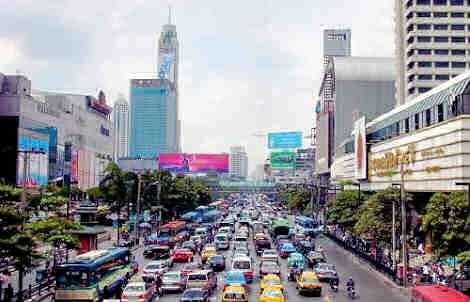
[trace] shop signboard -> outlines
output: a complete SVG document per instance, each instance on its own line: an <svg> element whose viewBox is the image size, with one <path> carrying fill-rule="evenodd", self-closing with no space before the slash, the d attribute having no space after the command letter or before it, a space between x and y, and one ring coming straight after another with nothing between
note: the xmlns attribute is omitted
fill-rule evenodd
<svg viewBox="0 0 470 302"><path fill-rule="evenodd" d="M366 133L366 123L365 116L364 116L355 121L354 126L354 136L355 158L355 178L358 180L367 179L367 156Z"/></svg>
<svg viewBox="0 0 470 302"><path fill-rule="evenodd" d="M268 133L268 149L293 149L302 147L302 132L295 131L297 132L276 132Z"/></svg>
<svg viewBox="0 0 470 302"><path fill-rule="evenodd" d="M295 152L287 151L282 151L278 152L271 152L270 160L271 162L271 167L274 168L295 168L296 153Z"/></svg>

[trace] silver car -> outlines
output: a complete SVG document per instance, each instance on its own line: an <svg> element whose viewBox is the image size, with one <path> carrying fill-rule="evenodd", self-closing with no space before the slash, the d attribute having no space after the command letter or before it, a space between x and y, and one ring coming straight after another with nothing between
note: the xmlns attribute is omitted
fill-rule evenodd
<svg viewBox="0 0 470 302"><path fill-rule="evenodd" d="M168 266L167 261L163 260L161 261L152 261L147 264L143 269L142 277L143 281L147 282L151 282L155 279L156 275L162 275L170 270Z"/></svg>
<svg viewBox="0 0 470 302"><path fill-rule="evenodd" d="M161 289L163 293L168 292L181 292L185 290L186 286L186 279L181 272L175 272L171 271L173 272L168 272L163 275L162 280L162 284Z"/></svg>
<svg viewBox="0 0 470 302"><path fill-rule="evenodd" d="M122 294L121 301L126 302L147 302L152 301L155 293L153 285L146 284L145 282L129 282L124 289Z"/></svg>

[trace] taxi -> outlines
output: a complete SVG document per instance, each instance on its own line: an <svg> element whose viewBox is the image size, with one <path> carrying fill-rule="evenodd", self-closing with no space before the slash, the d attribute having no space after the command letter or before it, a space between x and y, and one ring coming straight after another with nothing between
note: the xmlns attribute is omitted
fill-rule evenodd
<svg viewBox="0 0 470 302"><path fill-rule="evenodd" d="M275 287L266 287L261 293L259 297L259 302L283 302L285 301L285 297L283 293L279 288Z"/></svg>
<svg viewBox="0 0 470 302"><path fill-rule="evenodd" d="M211 256L215 256L217 254L217 250L216 250L215 246L210 245L208 246L206 245L203 250L201 254L201 259L202 263L206 263L206 262Z"/></svg>
<svg viewBox="0 0 470 302"><path fill-rule="evenodd" d="M307 271L300 274L297 278L296 287L300 295L301 294L313 294L319 296L321 296L322 287L315 273L311 271Z"/></svg>
<svg viewBox="0 0 470 302"><path fill-rule="evenodd" d="M281 290L282 291L284 290L284 286L282 284L281 280L279 276L275 274L268 274L263 277L260 282L260 289L263 290L266 288L270 287L273 288L277 288Z"/></svg>
<svg viewBox="0 0 470 302"><path fill-rule="evenodd" d="M225 287L222 293L221 300L223 302L248 302L248 295L247 291L243 286L239 285L232 285Z"/></svg>

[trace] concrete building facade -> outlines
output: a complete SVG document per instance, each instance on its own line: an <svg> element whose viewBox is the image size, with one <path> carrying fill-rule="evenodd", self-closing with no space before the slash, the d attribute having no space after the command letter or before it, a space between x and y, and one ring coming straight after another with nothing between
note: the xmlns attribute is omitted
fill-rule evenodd
<svg viewBox="0 0 470 302"><path fill-rule="evenodd" d="M155 157L162 153L178 152L179 148L177 140L177 122L176 93L174 84L168 80L154 79L132 79L130 93L130 132L129 157Z"/></svg>
<svg viewBox="0 0 470 302"><path fill-rule="evenodd" d="M470 50L468 46L470 42L470 5L467 0L395 0L395 33L396 53L398 69L397 84L397 105L408 102L417 96L430 90L434 87L455 77L470 68Z"/></svg>
<svg viewBox="0 0 470 302"><path fill-rule="evenodd" d="M113 117L113 121L115 133L114 138L114 160L117 160L119 158L126 157L128 156L129 140L129 105L123 95L120 95L114 104Z"/></svg>
<svg viewBox="0 0 470 302"><path fill-rule="evenodd" d="M63 179L69 176L72 184L83 190L93 187L98 185L107 164L112 161L113 156L114 134L113 125L110 119L111 109L106 103L106 97L101 90L97 98L89 95L85 95L39 91L31 92L31 81L22 75L6 76L0 74L0 123L4 132L4 147L1 151L5 166L1 171L1 177L9 184L18 184L26 180L28 185L41 185L50 180ZM23 170L28 174L23 176Z"/></svg>
<svg viewBox="0 0 470 302"><path fill-rule="evenodd" d="M246 179L248 175L248 157L244 146L234 146L230 148L230 157L229 172L230 176L235 178Z"/></svg>

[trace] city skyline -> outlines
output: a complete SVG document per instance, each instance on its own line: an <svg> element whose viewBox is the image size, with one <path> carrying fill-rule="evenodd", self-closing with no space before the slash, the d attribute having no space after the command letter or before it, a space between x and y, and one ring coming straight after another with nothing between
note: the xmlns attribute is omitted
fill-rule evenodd
<svg viewBox="0 0 470 302"><path fill-rule="evenodd" d="M156 65L155 38L168 17L168 3L173 7L173 23L177 25L181 46L179 92L183 148L184 152L214 152L227 151L232 144L245 144L253 166L266 158L265 141L253 136L253 133L273 130L310 129L314 115L313 92L318 90L321 67L321 33L324 28L351 28L353 32L353 55L391 56L394 52L393 39L393 3L361 0L354 4L338 1L331 5L301 1L295 7L265 2L255 3L247 13L244 4L223 5L213 1L195 4L170 3L166 1L130 6L123 2L117 3L110 12L107 3L84 6L49 4L40 7L11 3L6 4L0 13L7 28L16 28L27 34L19 35L15 29L0 33L2 62L0 66L5 73L15 73L17 69L31 78L35 89L95 94L101 87L113 101L118 93L127 92L129 79L142 72L151 73ZM244 118L244 124L234 125L223 112L231 112L232 117ZM320 11L337 7L334 18L322 15ZM81 16L100 16L100 27ZM44 43L35 40L39 35L36 30L50 34L43 35ZM240 24L238 18L233 17L242 12L246 19ZM87 14L81 14L83 7L87 7ZM312 108L311 112L295 108ZM21 16L12 12L23 10ZM34 19L35 24L29 24L28 19ZM290 100L289 107L285 103L286 98ZM58 10L62 16L55 15ZM366 11L368 19L363 18Z"/></svg>

